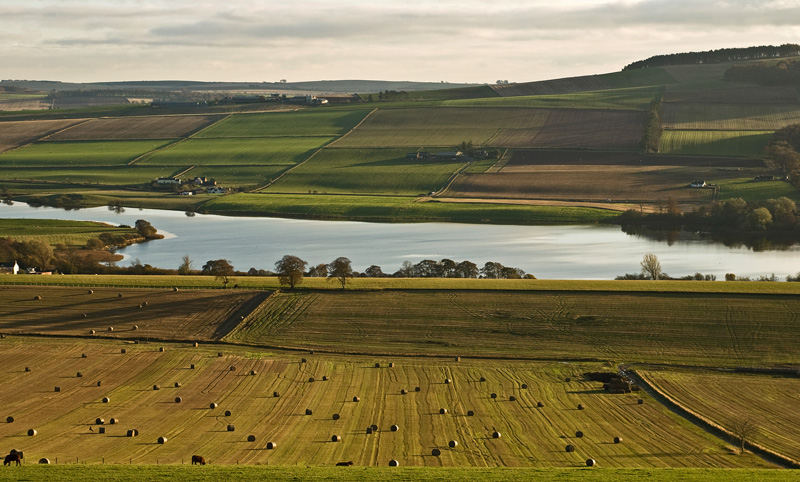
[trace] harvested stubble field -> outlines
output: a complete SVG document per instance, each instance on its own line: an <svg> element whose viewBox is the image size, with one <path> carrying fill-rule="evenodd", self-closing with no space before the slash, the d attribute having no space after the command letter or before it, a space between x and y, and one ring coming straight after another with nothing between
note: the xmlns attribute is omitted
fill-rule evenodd
<svg viewBox="0 0 800 482"><path fill-rule="evenodd" d="M177 115L173 116L159 115L151 116L134 116L91 119L72 128L64 130L50 137L46 140L58 141L144 139L166 139L186 137L221 118L221 116L203 115Z"/></svg>
<svg viewBox="0 0 800 482"><path fill-rule="evenodd" d="M363 353L470 355L558 359L578 357L620 361L710 365L746 365L795 363L800 334L795 324L800 308L800 298L794 295L663 293L449 291L398 291L373 292L279 292L274 294L224 339L231 341Z"/></svg>
<svg viewBox="0 0 800 482"><path fill-rule="evenodd" d="M671 75L661 68L622 71L608 74L583 76L532 82L492 85L492 89L502 96L554 95L588 91L598 91L631 87L669 84L675 81Z"/></svg>
<svg viewBox="0 0 800 482"><path fill-rule="evenodd" d="M322 150L306 162L291 171L268 189L269 192L290 192L300 193L311 191L326 193L367 193L415 195L440 189L446 182L465 163L454 161L435 161L423 159L415 159L409 160L405 158L406 150L392 149L331 149Z"/></svg>
<svg viewBox="0 0 800 482"><path fill-rule="evenodd" d="M647 110L651 102L659 96L663 89L653 86L637 88L601 90L552 95L536 95L505 97L492 97L469 99L447 100L442 103L446 106L499 107L559 108L634 110Z"/></svg>
<svg viewBox="0 0 800 482"><path fill-rule="evenodd" d="M105 223L86 221L50 220L0 219L0 232L2 237L8 237L17 240L39 240L51 246L62 244L69 246L80 247L85 246L88 240L99 237L102 233L109 233L115 235L137 234L136 230L132 228L122 228Z"/></svg>
<svg viewBox="0 0 800 482"><path fill-rule="evenodd" d="M662 135L660 142L659 152L666 154L681 155L737 156L744 157L756 157L763 156L765 147L772 139L773 131L742 131L720 130L716 131L700 130L665 130Z"/></svg>
<svg viewBox="0 0 800 482"><path fill-rule="evenodd" d="M89 337L92 329L96 332L95 336L124 338L177 340L216 340L233 328L239 321L268 296L268 292L260 291L181 290L159 289L50 287L0 286L0 331L6 333L54 334Z"/></svg>
<svg viewBox="0 0 800 482"><path fill-rule="evenodd" d="M0 152L15 148L34 141L49 134L53 133L82 121L77 119L75 120L50 120L32 121L0 122Z"/></svg>
<svg viewBox="0 0 800 482"><path fill-rule="evenodd" d="M282 138L249 138L189 139L153 153L137 161L141 165L189 166L193 165L206 166L254 165L276 166L281 165L292 165L305 159L315 150L333 139L325 137L284 137Z"/></svg>
<svg viewBox="0 0 800 482"><path fill-rule="evenodd" d="M750 441L800 462L800 434L797 430L800 420L797 408L800 403L800 378L775 375L734 373L702 370L680 370L636 369L638 373L659 390L683 406L730 431L739 422L749 419L759 430L753 434Z"/></svg>
<svg viewBox="0 0 800 482"><path fill-rule="evenodd" d="M0 404L14 422L0 424L0 441L23 451L28 461L46 457L61 464L74 461L89 464L187 464L192 454L201 454L212 464L252 464L328 466L350 459L358 466L385 465L393 458L403 466L538 467L580 467L589 456L605 467L769 467L753 455L736 456L728 446L682 420L652 400L638 405L638 394L610 395L597 389L597 383L581 379L579 373L603 368L592 364L562 364L490 360L392 359L368 357L269 353L258 350L180 345L127 344L120 341L84 341L11 337L0 341L0 362L7 369ZM138 430L137 437L125 437L127 430ZM32 427L39 433L34 437L24 435ZM365 431L372 423L378 427L371 435ZM565 452L567 443L576 446L575 452ZM449 439L458 441L456 448L448 448ZM435 447L441 449L441 456L430 455ZM623 443L613 444L613 437L622 437ZM493 439L494 430L503 436ZM342 441L330 441L338 434Z"/></svg>
<svg viewBox="0 0 800 482"><path fill-rule="evenodd" d="M789 105L744 103L740 104L696 103L663 103L661 116L663 127L667 129L685 130L689 129L712 130L753 130L757 131L776 130L791 124L800 122L800 106L796 104Z"/></svg>
<svg viewBox="0 0 800 482"><path fill-rule="evenodd" d="M166 140L144 140L128 141L121 140L117 141L80 141L58 142L41 142L8 152L0 154L0 167L31 167L35 166L48 167L113 166L124 165L142 155L166 145L174 141Z"/></svg>
<svg viewBox="0 0 800 482"><path fill-rule="evenodd" d="M725 88L699 89L674 88L667 86L663 96L663 102L692 103L721 103L726 104L737 103L780 104L785 105L798 104L798 93L793 87L783 86L769 87L765 86L730 88Z"/></svg>
<svg viewBox="0 0 800 482"><path fill-rule="evenodd" d="M800 201L800 192L790 183L782 180L772 181L754 181L753 177L743 177L730 179L712 180L719 185L719 199L743 198L747 201L764 201L781 197L787 197L796 201Z"/></svg>
<svg viewBox="0 0 800 482"><path fill-rule="evenodd" d="M249 137L312 136L334 137L341 135L350 130L368 114L369 110L361 110L308 111L271 113L237 114L228 117L200 133L195 137L202 138Z"/></svg>

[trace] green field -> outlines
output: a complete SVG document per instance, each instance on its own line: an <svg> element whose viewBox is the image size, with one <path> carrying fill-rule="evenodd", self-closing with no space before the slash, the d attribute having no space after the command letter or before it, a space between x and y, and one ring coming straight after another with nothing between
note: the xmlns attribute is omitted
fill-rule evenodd
<svg viewBox="0 0 800 482"><path fill-rule="evenodd" d="M763 201L784 196L796 201L800 201L800 192L788 182L782 181L768 181L756 182L750 177L746 178L730 179L715 181L710 181L719 185L719 198L722 200L734 198L742 198L748 201Z"/></svg>
<svg viewBox="0 0 800 482"><path fill-rule="evenodd" d="M115 235L136 234L136 230L132 228L122 228L98 222L80 221L8 219L0 219L0 235L18 240L40 240L52 246L63 244L67 246L84 246L89 239L97 238L104 233L110 233Z"/></svg>
<svg viewBox="0 0 800 482"><path fill-rule="evenodd" d="M199 133L194 137L201 138L247 137L312 136L332 137L342 135L351 129L370 112L367 108L357 110L318 110L295 112L236 114L230 116Z"/></svg>
<svg viewBox="0 0 800 482"><path fill-rule="evenodd" d="M635 88L583 92L554 95L540 95L505 97L447 100L443 105L448 106L491 107L563 108L590 109L598 109L647 110L651 102L659 97L662 91L661 87L639 87Z"/></svg>
<svg viewBox="0 0 800 482"><path fill-rule="evenodd" d="M174 141L164 140L149 140L145 141L84 141L62 142L44 142L34 144L8 152L0 154L0 167L31 167L35 166L50 167L112 166L123 165L150 151L163 147Z"/></svg>
<svg viewBox="0 0 800 482"><path fill-rule="evenodd" d="M46 167L30 168L22 168L4 167L0 173L0 181L4 180L9 181L32 180L59 183L91 184L106 185L139 185L150 182L156 178L170 176L177 170L173 167L161 167L130 165L123 166L103 166L63 168Z"/></svg>
<svg viewBox="0 0 800 482"><path fill-rule="evenodd" d="M306 162L294 169L269 188L268 192L302 193L312 191L322 193L348 193L414 195L422 194L442 188L450 176L465 164L463 162L443 161L424 159L405 160L406 150L392 149L335 149L331 148L322 150Z"/></svg>
<svg viewBox="0 0 800 482"><path fill-rule="evenodd" d="M661 116L664 127L668 129L684 130L689 129L714 130L752 130L757 131L776 130L791 124L800 122L800 106L796 105L764 104L742 103L743 104L663 103Z"/></svg>
<svg viewBox="0 0 800 482"><path fill-rule="evenodd" d="M699 155L745 157L760 157L764 155L764 149L772 138L773 132L769 131L694 130L665 130L662 135L659 150L663 154L686 155Z"/></svg>
<svg viewBox="0 0 800 482"><path fill-rule="evenodd" d="M315 150L333 139L326 137L286 137L282 138L210 139L190 139L154 153L138 161L137 164L146 165L187 166L195 165L210 166L254 165L291 165L303 161Z"/></svg>

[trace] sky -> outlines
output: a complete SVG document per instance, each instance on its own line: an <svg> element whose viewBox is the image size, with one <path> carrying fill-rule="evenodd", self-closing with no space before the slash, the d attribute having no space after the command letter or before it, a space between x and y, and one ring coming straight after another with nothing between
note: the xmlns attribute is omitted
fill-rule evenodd
<svg viewBox="0 0 800 482"><path fill-rule="evenodd" d="M52 80L86 82L133 80L178 80L259 82L354 79L487 83L503 80L522 82L618 71L631 62L659 54L800 42L800 0L411 0L214 0L0 0L0 79Z"/></svg>

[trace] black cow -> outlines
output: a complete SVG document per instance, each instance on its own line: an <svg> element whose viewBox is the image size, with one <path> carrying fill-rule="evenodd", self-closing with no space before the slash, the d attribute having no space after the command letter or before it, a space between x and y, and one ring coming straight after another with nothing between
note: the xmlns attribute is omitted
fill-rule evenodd
<svg viewBox="0 0 800 482"><path fill-rule="evenodd" d="M204 457L203 457L199 455L193 455L192 458L192 462L191 460L192 465L196 464L205 465L206 463Z"/></svg>
<svg viewBox="0 0 800 482"><path fill-rule="evenodd" d="M351 461L347 461L345 462L339 462L334 465L338 466L351 466L355 464Z"/></svg>
<svg viewBox="0 0 800 482"><path fill-rule="evenodd" d="M16 452L12 452L6 456L5 455L4 463L4 467L6 464L10 466L12 462L16 462L16 465L21 465L21 457L20 453Z"/></svg>

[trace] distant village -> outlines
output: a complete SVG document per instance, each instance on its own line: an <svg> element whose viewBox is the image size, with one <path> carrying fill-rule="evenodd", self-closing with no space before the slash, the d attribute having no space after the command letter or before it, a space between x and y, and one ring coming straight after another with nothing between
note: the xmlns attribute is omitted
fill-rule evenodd
<svg viewBox="0 0 800 482"><path fill-rule="evenodd" d="M217 185L216 180L203 176L199 176L185 182L178 176L170 176L168 177L161 177L157 178L151 182L151 187L158 189L162 189L166 188L170 189L177 190L177 195L189 196L201 193L210 194L224 194L229 191L225 188Z"/></svg>

